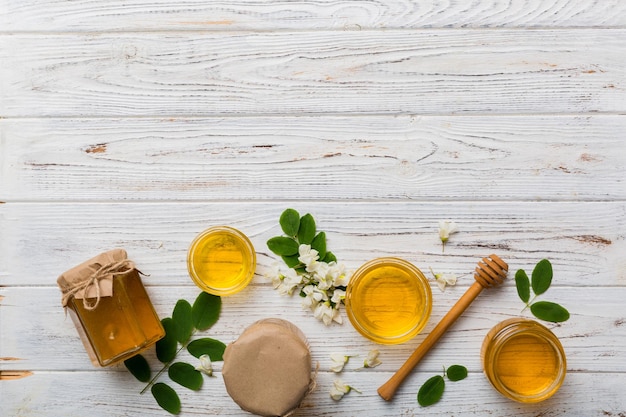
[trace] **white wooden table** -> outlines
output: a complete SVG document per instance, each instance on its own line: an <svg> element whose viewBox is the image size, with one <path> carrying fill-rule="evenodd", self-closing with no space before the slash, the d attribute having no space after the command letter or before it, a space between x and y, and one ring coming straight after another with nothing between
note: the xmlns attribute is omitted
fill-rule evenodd
<svg viewBox="0 0 626 417"><path fill-rule="evenodd" d="M334 1L0 0L0 416L168 416L123 367L92 369L71 321L64 314L55 280L65 270L105 250L122 246L148 277L144 279L159 315L169 316L178 298L193 300L199 291L187 276L185 258L188 245L199 232L212 225L230 225L248 234L256 248L259 268L251 286L239 294L224 299L221 319L206 335L230 343L254 320L280 316L298 325L308 336L314 361L319 362L318 387L296 415L343 416L482 415L503 416L626 416L626 182L626 4L620 0ZM564 304L572 314L570 321L550 326L566 348L569 375L555 397L531 406L505 400L490 387L482 372L478 351L487 330L503 319L524 315L512 278L501 288L484 292L411 375L391 403L383 401L376 393L473 281L469 274L443 293L433 283L434 309L425 332L403 345L378 346L361 337L348 322L326 328L300 307L299 299L280 296L263 275L276 259L264 243L279 232L278 215L289 206L313 214L337 257L352 269L377 256L399 256L425 270L468 274L480 258L495 252L508 262L512 272L548 257L556 270L553 285L543 298ZM206 380L200 394L181 388L182 415L245 415L226 393L217 363L217 378ZM340 377L358 390L336 403L328 395L336 375L328 371L332 352L362 355L377 346L383 365L357 372L357 358ZM466 380L449 385L441 402L424 410L416 402L416 392L426 379L452 364L464 364L471 372ZM460 227L442 254L437 234L438 220L453 219ZM152 350L146 356L157 367Z"/></svg>

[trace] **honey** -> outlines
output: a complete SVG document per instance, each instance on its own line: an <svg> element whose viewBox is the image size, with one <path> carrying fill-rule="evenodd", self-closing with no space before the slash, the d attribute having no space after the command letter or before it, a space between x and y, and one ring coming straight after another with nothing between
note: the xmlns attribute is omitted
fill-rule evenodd
<svg viewBox="0 0 626 417"><path fill-rule="evenodd" d="M90 345L86 349L92 348L98 365L107 366L119 362L133 356L157 341L164 336L164 330L152 306L138 273L134 271L125 277L116 276L113 280L113 297L102 297L95 310L87 310L81 300L72 299L69 305L74 320L84 331Z"/></svg>
<svg viewBox="0 0 626 417"><path fill-rule="evenodd" d="M67 307L92 362L96 366L108 366L130 358L153 344L164 336L165 332L148 296L138 272L126 258L126 253L122 250L113 250L105 253L63 274L58 281L64 294L63 305ZM115 265L123 265L116 269Z"/></svg>
<svg viewBox="0 0 626 417"><path fill-rule="evenodd" d="M412 338L420 332L428 321L432 307L432 294L427 280L418 268L406 261L396 258L379 258L364 264L355 272L348 285L346 293L346 310L349 318L356 330L366 337L378 343L385 344L395 344L402 343Z"/></svg>
<svg viewBox="0 0 626 417"><path fill-rule="evenodd" d="M525 403L530 403L542 401L552 396L560 388L566 373L566 360L564 351L558 339L549 329L534 321L525 319L516 318L504 321L493 328L487 335L483 343L481 354L485 373L488 379L495 389L508 398Z"/></svg>
<svg viewBox="0 0 626 417"><path fill-rule="evenodd" d="M219 296L231 295L240 291L247 286L253 277L256 266L256 256L253 246L247 237L238 230L224 226L218 226L206 230L196 237L190 247L187 260L189 273L194 282L204 291Z"/></svg>

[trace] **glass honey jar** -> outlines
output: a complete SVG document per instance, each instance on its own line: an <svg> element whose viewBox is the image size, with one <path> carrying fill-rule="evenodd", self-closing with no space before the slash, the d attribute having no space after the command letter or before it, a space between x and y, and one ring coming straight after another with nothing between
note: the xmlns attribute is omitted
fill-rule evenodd
<svg viewBox="0 0 626 417"><path fill-rule="evenodd" d="M88 354L94 366L109 366L129 358L149 347L164 336L165 332L132 261L128 260L126 252L121 249L116 249L101 254L65 272L58 278L57 282L63 294L62 305L67 308Z"/></svg>
<svg viewBox="0 0 626 417"><path fill-rule="evenodd" d="M490 330L484 340L481 351L481 355L485 375L495 389L507 398L524 403L533 403L542 401L554 395L563 383L566 373L566 358L564 350L558 338L547 328L536 321L520 318L511 318L500 323Z"/></svg>

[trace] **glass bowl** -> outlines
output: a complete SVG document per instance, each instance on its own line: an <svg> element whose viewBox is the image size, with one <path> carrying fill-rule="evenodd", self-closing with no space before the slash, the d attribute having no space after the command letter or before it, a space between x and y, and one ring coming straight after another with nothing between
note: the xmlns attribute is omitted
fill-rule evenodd
<svg viewBox="0 0 626 417"><path fill-rule="evenodd" d="M402 259L390 257L384 257L372 260L361 266L352 276L347 287L345 301L348 318L357 331L370 340L382 344L397 344L405 342L411 339L421 332L429 319L432 307L432 294L428 281L421 271L412 264Z"/></svg>
<svg viewBox="0 0 626 417"><path fill-rule="evenodd" d="M256 266L256 256L254 248L248 237L238 230L227 226L216 226L208 229L199 234L192 242L188 252L187 263L189 274L196 285L205 292L220 296L226 296L234 294L245 288L253 278Z"/></svg>

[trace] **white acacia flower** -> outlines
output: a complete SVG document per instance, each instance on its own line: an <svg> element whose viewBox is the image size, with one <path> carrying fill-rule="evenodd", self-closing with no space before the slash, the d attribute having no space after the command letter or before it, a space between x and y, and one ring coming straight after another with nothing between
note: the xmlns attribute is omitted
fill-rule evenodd
<svg viewBox="0 0 626 417"><path fill-rule="evenodd" d="M278 290L280 294L285 295L291 295L297 286L302 283L302 276L298 274L295 270L290 268L286 271L281 273L278 278L273 280L274 288Z"/></svg>
<svg viewBox="0 0 626 417"><path fill-rule="evenodd" d="M342 399L344 395L348 393L353 390L359 393L361 392L352 387L343 383L342 379L336 379L333 384L333 387L331 388L330 395L333 400L338 401Z"/></svg>
<svg viewBox="0 0 626 417"><path fill-rule="evenodd" d="M326 292L320 290L314 285L310 284L303 287L301 292L305 295L302 300L302 304L303 308L308 309L314 310L319 303L328 299Z"/></svg>
<svg viewBox="0 0 626 417"><path fill-rule="evenodd" d="M210 359L209 355L205 354L199 357L200 363L200 365L195 369L206 374L210 377L213 377L213 370L212 363Z"/></svg>
<svg viewBox="0 0 626 417"><path fill-rule="evenodd" d="M273 282L274 280L279 278L280 274L280 264L277 262L272 262L272 263L269 268L267 268L263 274L264 277L271 280Z"/></svg>
<svg viewBox="0 0 626 417"><path fill-rule="evenodd" d="M369 351L367 357L364 361L364 368L373 368L381 364L382 363L378 358L380 352L376 349L374 349Z"/></svg>
<svg viewBox="0 0 626 417"><path fill-rule="evenodd" d="M312 277L314 282L316 282L319 289L322 290L328 290L332 287L333 283L332 277L329 273L330 270L328 264L323 262L318 262L317 265L318 265L313 272Z"/></svg>
<svg viewBox="0 0 626 417"><path fill-rule="evenodd" d="M332 363L332 365L330 368L331 371L337 373L341 372L348 361L350 357L346 355L334 353L330 355Z"/></svg>
<svg viewBox="0 0 626 417"><path fill-rule="evenodd" d="M442 247L445 247L446 242L449 240L450 235L457 232L458 228L455 222L448 220L443 221L439 221L439 236L442 243Z"/></svg>
<svg viewBox="0 0 626 417"><path fill-rule="evenodd" d="M346 291L339 289L335 289L332 296L330 300L337 305L338 305L345 299Z"/></svg>
<svg viewBox="0 0 626 417"><path fill-rule="evenodd" d="M431 267L431 272L435 278L437 284L440 290L444 291L447 285L452 286L456 285L457 277L455 274L449 273L442 273L436 274Z"/></svg>
<svg viewBox="0 0 626 417"><path fill-rule="evenodd" d="M332 262L328 265L330 269L328 273L332 278L332 285L335 287L346 287L350 278L348 273L346 271L345 265L341 264L337 264L336 262Z"/></svg>
<svg viewBox="0 0 626 417"><path fill-rule="evenodd" d="M331 306L329 301L319 303L314 310L314 317L320 320L327 326L331 324L334 321L340 324L343 323L340 314L339 316L339 311Z"/></svg>
<svg viewBox="0 0 626 417"><path fill-rule="evenodd" d="M319 258L319 254L317 250L311 248L311 246L306 244L301 244L298 249L299 255L298 260L306 266L307 271L314 266L317 262Z"/></svg>

